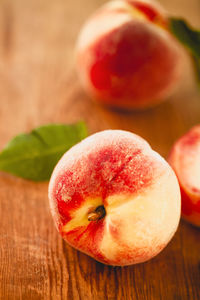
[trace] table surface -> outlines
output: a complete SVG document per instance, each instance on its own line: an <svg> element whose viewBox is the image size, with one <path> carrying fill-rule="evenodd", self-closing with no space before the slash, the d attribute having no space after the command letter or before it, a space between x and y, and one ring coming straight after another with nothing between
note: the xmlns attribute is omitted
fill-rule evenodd
<svg viewBox="0 0 200 300"><path fill-rule="evenodd" d="M96 0L75 0L71 1L57 0L1 0L0 5L0 144L1 149L16 133L27 132L38 125L54 122L71 123L81 119L85 120L91 133L108 128L129 130L142 136L149 141L153 148L166 158L173 142L193 125L200 122L200 95L193 80L192 72L189 65L182 84L172 98L153 109L142 112L124 113L110 111L92 102L82 91L74 70L73 50L76 38L80 28L87 16L104 1ZM50 214L47 193L48 183L34 183L0 172L0 300L13 299L71 299L108 299L171 300L200 299L200 230L182 221L175 236L163 252L149 262L129 267L113 267L105 266L68 246L57 233ZM161 0L166 8L174 14L185 17L195 26L200 26L200 0Z"/></svg>

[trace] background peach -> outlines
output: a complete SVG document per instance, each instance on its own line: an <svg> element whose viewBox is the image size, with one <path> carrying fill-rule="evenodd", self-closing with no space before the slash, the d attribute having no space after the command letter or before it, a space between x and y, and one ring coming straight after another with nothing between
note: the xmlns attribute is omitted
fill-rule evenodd
<svg viewBox="0 0 200 300"><path fill-rule="evenodd" d="M190 222L195 225L200 226L200 124L194 127L177 141L174 145L169 156L169 162L174 170L178 178L180 185L181 189L182 203L182 214L184 218Z"/></svg>
<svg viewBox="0 0 200 300"><path fill-rule="evenodd" d="M143 108L151 106L168 97L174 90L178 84L182 67L181 51L178 43L172 36L168 30L168 21L167 16L163 9L157 3L148 1L126 1L121 0L109 2L101 8L87 21L80 34L77 45L77 67L80 78L84 88L91 97L109 106L120 108Z"/></svg>

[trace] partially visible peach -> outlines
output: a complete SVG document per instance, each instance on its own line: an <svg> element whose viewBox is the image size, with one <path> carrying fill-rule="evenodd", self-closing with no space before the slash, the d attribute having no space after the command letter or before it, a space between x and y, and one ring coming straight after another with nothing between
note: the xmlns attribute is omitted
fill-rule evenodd
<svg viewBox="0 0 200 300"><path fill-rule="evenodd" d="M184 219L185 219L194 225L200 226L200 124L194 127L177 141L173 146L169 156L169 162L174 170L178 178L180 185L181 189L182 201L182 215Z"/></svg>
<svg viewBox="0 0 200 300"><path fill-rule="evenodd" d="M168 30L168 21L167 16L163 9L157 3L149 1L137 1L119 0L110 2L101 8L87 21L80 34L77 45L77 68L83 86L90 96L109 106L118 108L129 109L145 108L153 105L167 98L175 89L179 80L182 63L179 46Z"/></svg>
<svg viewBox="0 0 200 300"><path fill-rule="evenodd" d="M90 136L70 149L60 160L52 174L49 187L49 195L51 210L57 228L65 240L72 246L81 251L106 264L123 266L143 262L158 254L168 243L176 231L180 217L180 191L177 179L173 171L166 161L157 153L153 151L147 142L138 136L128 132L117 130L106 130Z"/></svg>

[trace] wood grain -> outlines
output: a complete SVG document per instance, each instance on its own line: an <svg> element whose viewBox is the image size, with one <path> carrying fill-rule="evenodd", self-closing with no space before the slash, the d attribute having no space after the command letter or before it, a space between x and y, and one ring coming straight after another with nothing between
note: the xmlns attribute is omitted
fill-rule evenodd
<svg viewBox="0 0 200 300"><path fill-rule="evenodd" d="M95 0L75 0L71 1L57 0L1 0L0 6L0 147L4 146L12 137L21 132L26 132L36 126L52 122L63 122L68 123L84 119L88 125L90 133L109 128L119 128L129 130L141 135L151 143L152 147L166 157L173 142L193 125L200 122L200 94L192 81L192 72L189 65L181 86L173 98L154 109L143 112L123 113L108 110L94 103L85 95L80 86L74 70L73 51L76 38L83 21L95 8L105 1ZM55 300L72 299L100 300L104 299L117 300L127 299L150 300L200 300L200 230L182 221L175 236L168 246L159 256L144 264L124 268L104 266L70 247L62 240L56 231L49 210L47 194L48 183L34 183L17 178L0 172L0 300L35 299L51 299ZM200 0L162 0L163 5L171 12L187 18L194 25L200 27Z"/></svg>

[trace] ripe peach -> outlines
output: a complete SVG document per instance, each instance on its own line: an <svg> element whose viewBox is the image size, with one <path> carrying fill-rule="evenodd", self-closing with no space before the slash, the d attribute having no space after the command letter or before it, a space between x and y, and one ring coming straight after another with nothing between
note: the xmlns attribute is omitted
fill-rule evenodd
<svg viewBox="0 0 200 300"><path fill-rule="evenodd" d="M177 141L172 148L169 157L169 162L174 170L178 178L180 185L181 189L182 203L182 214L183 218L195 225L200 227L200 124L194 127Z"/></svg>
<svg viewBox="0 0 200 300"><path fill-rule="evenodd" d="M117 130L107 130L92 135L70 149L61 159L54 170L50 181L49 190L50 207L57 228L61 235L70 245L103 263L113 265L128 265L146 261L156 255L165 247L176 231L180 217L180 192L178 182L173 171L166 161L157 153L152 150L147 142L138 136L129 132Z"/></svg>
<svg viewBox="0 0 200 300"><path fill-rule="evenodd" d="M168 23L166 14L160 6L154 2L146 1L137 1L119 0L110 2L98 10L88 21L83 28L80 34L77 45L77 68L83 86L90 96L97 99L101 102L112 107L127 109L130 108L134 109L152 106L171 95L179 81L182 60L180 57L180 49L178 44L168 30Z"/></svg>

